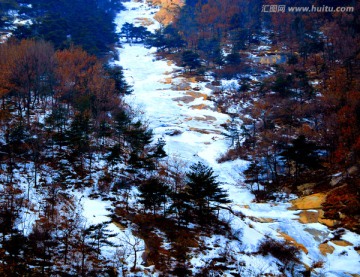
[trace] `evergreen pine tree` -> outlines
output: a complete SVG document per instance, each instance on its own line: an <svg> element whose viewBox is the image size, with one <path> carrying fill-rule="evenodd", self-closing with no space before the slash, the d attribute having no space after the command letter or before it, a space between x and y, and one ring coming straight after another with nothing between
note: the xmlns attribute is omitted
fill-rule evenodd
<svg viewBox="0 0 360 277"><path fill-rule="evenodd" d="M190 167L191 171L186 174L188 181L187 183L189 196L195 208L197 213L200 217L208 215L211 212L216 209L218 204L224 204L229 203L228 196L224 189L220 187L221 183L216 180L217 176L215 175L213 170L209 167L200 162L196 163L198 164L194 164Z"/></svg>
<svg viewBox="0 0 360 277"><path fill-rule="evenodd" d="M291 162L294 162L295 178L306 168L315 169L320 167L319 160L318 156L316 152L317 148L315 144L311 142L306 141L305 135L301 135L292 141L292 145L286 147L284 151L282 151L281 156L283 156L283 159L287 161L290 170L292 166Z"/></svg>
<svg viewBox="0 0 360 277"><path fill-rule="evenodd" d="M157 178L154 177L146 181L139 187L140 195L139 195L141 199L140 203L144 205L144 207L147 211L147 209L153 210L153 214L155 214L157 208L166 203L169 190L168 186L162 182Z"/></svg>
<svg viewBox="0 0 360 277"><path fill-rule="evenodd" d="M192 70L197 68L201 66L201 63L198 54L192 51L188 50L187 50L182 53L182 58L183 66L189 68L190 73Z"/></svg>

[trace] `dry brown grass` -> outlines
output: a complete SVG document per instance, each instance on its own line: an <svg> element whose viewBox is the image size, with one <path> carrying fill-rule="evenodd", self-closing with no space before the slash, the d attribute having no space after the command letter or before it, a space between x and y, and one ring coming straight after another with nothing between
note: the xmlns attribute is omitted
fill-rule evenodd
<svg viewBox="0 0 360 277"><path fill-rule="evenodd" d="M151 2L155 5L160 6L160 9L153 18L165 26L172 22L180 10L180 9L184 4L184 0L152 0Z"/></svg>
<svg viewBox="0 0 360 277"><path fill-rule="evenodd" d="M350 229L360 234L360 198L358 197L359 187L359 177L350 179L350 177L345 184L334 189L329 192L323 205L324 214L324 218L329 221L334 222L338 225L340 224L345 227Z"/></svg>
<svg viewBox="0 0 360 277"><path fill-rule="evenodd" d="M169 77L165 78L165 79L161 81L161 83L166 84L172 84L172 79L173 81L172 77Z"/></svg>
<svg viewBox="0 0 360 277"><path fill-rule="evenodd" d="M187 91L189 92L186 92L186 94L195 98L203 98L203 100L207 100L208 99L208 95L203 93L191 91Z"/></svg>
<svg viewBox="0 0 360 277"><path fill-rule="evenodd" d="M297 242L295 239L288 235L284 233L279 232L279 233L289 244L294 246L298 249L302 250L305 254L308 254L308 251L306 247L302 244Z"/></svg>
<svg viewBox="0 0 360 277"><path fill-rule="evenodd" d="M152 20L148 18L139 17L134 19L141 24L141 25L147 27L145 26L150 26L154 24Z"/></svg>
<svg viewBox="0 0 360 277"><path fill-rule="evenodd" d="M207 109L205 110L210 110L212 109L208 106L204 104L200 104L198 105L194 105L189 108L200 110L204 110Z"/></svg>
<svg viewBox="0 0 360 277"><path fill-rule="evenodd" d="M193 102L195 99L191 96L185 96L181 97L173 98L174 101L179 101L183 102L187 104Z"/></svg>

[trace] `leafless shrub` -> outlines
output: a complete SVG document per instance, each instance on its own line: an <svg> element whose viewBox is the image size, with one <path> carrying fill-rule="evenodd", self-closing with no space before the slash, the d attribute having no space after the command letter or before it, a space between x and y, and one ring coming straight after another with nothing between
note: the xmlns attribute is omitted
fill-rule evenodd
<svg viewBox="0 0 360 277"><path fill-rule="evenodd" d="M298 262L298 255L300 254L300 250L294 246L269 238L266 239L260 242L259 249L259 253L265 256L269 254L281 261L281 262L285 264L285 266L291 262Z"/></svg>

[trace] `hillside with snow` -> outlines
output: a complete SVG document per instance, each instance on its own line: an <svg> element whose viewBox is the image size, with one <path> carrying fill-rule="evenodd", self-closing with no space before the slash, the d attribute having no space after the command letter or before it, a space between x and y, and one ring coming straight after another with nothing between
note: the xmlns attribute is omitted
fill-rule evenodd
<svg viewBox="0 0 360 277"><path fill-rule="evenodd" d="M206 76L204 81L197 81L192 78L187 78L182 75L183 70L169 61L162 59L158 60L153 49L146 49L143 45L124 43L119 52L120 59L117 63L123 67L128 82L133 85L134 93L127 98L127 102L140 107L144 112L144 117L149 121L149 125L154 131L156 137L166 139L166 151L170 157L189 165L199 160L211 166L227 191L232 202L229 206L233 212L241 214L240 218L224 209L221 213L222 218L228 221L235 236L235 241L223 236L216 236L209 238L202 238L205 245L211 245L212 250L199 253L195 250L190 263L196 270L205 266L214 258L221 255L224 247L228 247L229 255L234 261L241 276L253 276L279 272L279 264L272 258L255 254L260 241L267 237L301 246L301 262L306 269L321 261L323 266L313 269L314 276L325 274L329 276L344 276L358 273L359 261L359 254L350 246L359 244L359 236L349 231L341 238L350 240L348 246L342 247L336 241L331 242L335 234L325 226L319 223L307 223L299 222L299 215L302 211L292 208L289 199L283 203L259 204L253 203L253 197L243 184L244 179L241 173L247 166L249 162L239 160L219 164L217 160L227 149L229 142L224 135L227 131L220 125L231 120L229 116L217 111L213 101L208 100L213 92L209 87L212 80L212 76ZM125 3L127 10L119 14L116 21L119 31L125 22L142 25L145 18L147 22L153 21L149 27L152 31L159 27L157 23L152 16L158 8L150 8L146 3L138 2ZM322 245L328 245L335 250L330 253L322 252ZM224 80L224 85L232 85ZM345 260L350 263L344 267Z"/></svg>
<svg viewBox="0 0 360 277"><path fill-rule="evenodd" d="M275 19L264 18L260 28L256 16L260 1L250 4L246 1L198 1L159 1L155 0L103 1L89 1L82 18L80 1L74 10L59 22L55 7L42 1L33 5L11 3L17 17L20 11L43 17L11 31L18 41L5 38L0 48L0 276L293 276L356 277L360 275L360 236L358 230L358 174L356 139L356 119L350 116L357 108L355 93L346 92L346 99L339 97L348 77L351 81L346 85L356 92L356 65L326 72L325 57L315 51L332 46L315 44L326 39L327 30L302 37L281 37L287 30ZM338 134L349 145L327 147L335 140L337 128ZM300 44L301 54L295 51L297 40L310 40L307 48ZM332 167L332 161L346 159L343 167ZM95 33L86 18L102 26ZM29 33L40 35L41 39L26 39ZM301 22L297 19L292 28L304 28ZM114 27L119 41L114 44L115 36L109 30ZM66 31L55 34L47 26ZM335 68L345 56L331 62ZM62 9L72 9L68 2ZM79 25L70 26L75 19ZM304 65L308 72L298 69ZM354 152L343 150L349 146Z"/></svg>

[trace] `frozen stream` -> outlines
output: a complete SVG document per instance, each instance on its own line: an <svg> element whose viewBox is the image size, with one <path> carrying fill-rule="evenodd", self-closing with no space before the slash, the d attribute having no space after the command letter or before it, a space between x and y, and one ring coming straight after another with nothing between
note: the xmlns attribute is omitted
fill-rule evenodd
<svg viewBox="0 0 360 277"><path fill-rule="evenodd" d="M241 177L240 173L247 164L243 161L228 163L218 164L216 159L226 152L229 143L221 133L225 131L220 125L231 119L227 115L217 112L212 102L206 99L212 91L205 87L207 83L201 83L179 77L181 69L164 60L155 60L155 49L147 49L141 44L133 44L123 43L119 50L120 62L115 62L123 66L125 76L129 84L133 86L134 94L126 98L128 102L144 112L144 116L155 133L155 139L162 137L166 142L165 150L170 157L175 157L185 162L188 166L196 162L201 161L212 167L221 180L232 185L226 187L232 195L236 195L236 202L248 202L250 195L247 190L235 186ZM158 23L151 18L156 10L140 2L125 2L124 4L129 10L120 13L116 21L118 32L126 21L140 24L144 21L138 19L147 18L146 23L150 20L154 23L148 27L151 31L159 27ZM171 135L177 131L179 135Z"/></svg>
<svg viewBox="0 0 360 277"><path fill-rule="evenodd" d="M331 246L335 249L332 254L322 255L319 249L319 245L326 240L331 238L331 233L327 227L318 223L302 224L298 222L298 211L287 210L290 204L271 205L267 204L252 204L253 197L247 189L238 185L241 180L240 172L246 167L246 161L240 161L218 164L216 160L225 152L228 146L228 142L222 134L224 130L221 125L230 119L227 115L217 112L212 102L205 99L212 91L206 87L206 83L197 82L179 77L180 70L169 61L163 60L157 60L154 53L156 49L146 49L143 45L123 43L119 51L120 61L115 62L123 67L125 76L129 84L133 86L134 93L126 98L127 102L143 111L144 115L155 134L155 140L161 137L165 139L166 145L165 149L168 155L184 162L188 165L200 161L212 167L228 191L234 208L249 217L244 221L234 217L231 224L234 229L243 229L243 248L250 251L255 250L260 239L267 235L280 238L280 232L292 237L298 243L303 245L307 249L307 253L302 253L302 261L309 266L314 262L321 261L325 262L321 272L325 272L326 276L355 276L350 274L360 273L360 263L359 254L351 247L341 247L332 243ZM160 27L153 17L158 8L148 6L145 2L130 1L123 3L128 10L120 13L116 20L119 32L125 21L137 25L146 24L150 31ZM355 245L360 245L360 237L347 231L345 236L349 242ZM258 219L268 219L268 223ZM243 257L243 261L249 258ZM200 260L195 262L201 264Z"/></svg>

